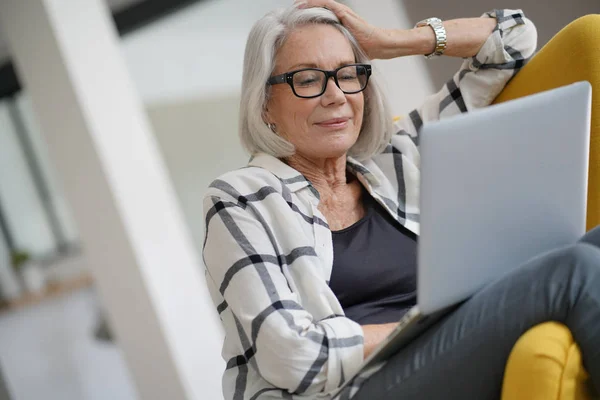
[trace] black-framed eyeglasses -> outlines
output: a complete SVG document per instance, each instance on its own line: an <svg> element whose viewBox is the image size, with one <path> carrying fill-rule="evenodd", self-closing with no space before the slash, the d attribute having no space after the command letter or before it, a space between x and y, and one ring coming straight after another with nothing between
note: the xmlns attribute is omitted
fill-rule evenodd
<svg viewBox="0 0 600 400"><path fill-rule="evenodd" d="M312 98L321 96L325 91L330 78L333 77L336 85L346 94L352 94L361 92L365 89L372 72L372 67L368 64L352 64L342 66L332 71L328 71L315 68L307 68L289 72L279 75L270 77L267 82L270 85L288 83L297 97L304 98Z"/></svg>

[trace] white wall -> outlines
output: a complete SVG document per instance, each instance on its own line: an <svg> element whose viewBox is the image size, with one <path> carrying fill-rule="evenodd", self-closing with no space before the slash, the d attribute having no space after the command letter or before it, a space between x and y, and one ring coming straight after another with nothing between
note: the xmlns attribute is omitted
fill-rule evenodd
<svg viewBox="0 0 600 400"><path fill-rule="evenodd" d="M216 177L225 171L243 166L248 158L243 151L236 135L239 98L237 94L223 95L209 99L199 99L152 106L148 107L149 117L182 206L197 248L200 253L204 234L202 200L205 189Z"/></svg>
<svg viewBox="0 0 600 400"><path fill-rule="evenodd" d="M134 81L142 97L147 104L175 101L180 102L185 99L203 98L239 90L244 48L247 35L253 23L268 11L279 6L292 3L291 1L273 0L204 0L132 33L123 38L122 44L123 54L130 69Z"/></svg>

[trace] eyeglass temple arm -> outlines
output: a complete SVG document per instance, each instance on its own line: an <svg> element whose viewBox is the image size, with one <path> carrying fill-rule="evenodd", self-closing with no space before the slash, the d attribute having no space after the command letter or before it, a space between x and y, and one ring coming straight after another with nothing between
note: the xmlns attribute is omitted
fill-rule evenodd
<svg viewBox="0 0 600 400"><path fill-rule="evenodd" d="M286 83L287 78L287 74L283 74L275 76L269 78L267 82L267 83L271 85L276 84Z"/></svg>

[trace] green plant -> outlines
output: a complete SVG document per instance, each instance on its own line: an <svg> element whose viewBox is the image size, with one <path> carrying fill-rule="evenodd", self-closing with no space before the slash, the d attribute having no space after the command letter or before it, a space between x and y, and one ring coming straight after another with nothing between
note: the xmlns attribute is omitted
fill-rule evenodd
<svg viewBox="0 0 600 400"><path fill-rule="evenodd" d="M11 259L12 265L15 270L15 271L20 272L21 269L31 258L29 253L25 251L21 250L16 250L11 253Z"/></svg>

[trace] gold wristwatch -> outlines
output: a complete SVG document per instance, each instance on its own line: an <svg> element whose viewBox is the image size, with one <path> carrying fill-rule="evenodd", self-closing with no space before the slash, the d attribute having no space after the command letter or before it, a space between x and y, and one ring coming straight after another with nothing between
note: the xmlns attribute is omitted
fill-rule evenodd
<svg viewBox="0 0 600 400"><path fill-rule="evenodd" d="M434 51L431 53L424 56L429 59L435 56L441 56L444 52L447 46L447 35L441 19L434 17L420 21L416 24L415 28L426 26L430 26L433 30L435 34L436 40L436 45Z"/></svg>

